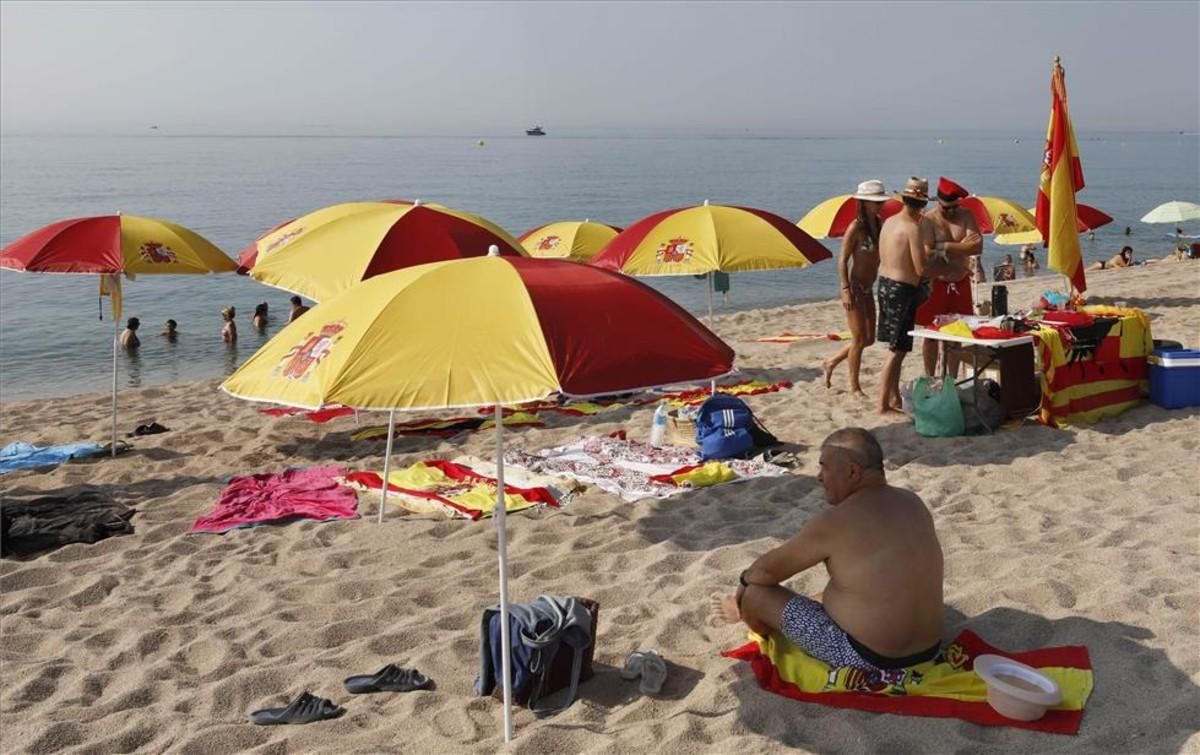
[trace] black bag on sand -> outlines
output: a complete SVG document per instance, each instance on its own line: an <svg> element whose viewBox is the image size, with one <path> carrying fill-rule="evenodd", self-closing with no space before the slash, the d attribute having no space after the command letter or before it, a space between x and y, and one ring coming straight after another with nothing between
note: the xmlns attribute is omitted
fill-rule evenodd
<svg viewBox="0 0 1200 755"><path fill-rule="evenodd" d="M992 379L982 379L976 384L958 388L958 395L964 418L964 434L979 434L994 430L1006 420L1007 413L1001 402L1001 386ZM976 394L972 403L972 390Z"/></svg>

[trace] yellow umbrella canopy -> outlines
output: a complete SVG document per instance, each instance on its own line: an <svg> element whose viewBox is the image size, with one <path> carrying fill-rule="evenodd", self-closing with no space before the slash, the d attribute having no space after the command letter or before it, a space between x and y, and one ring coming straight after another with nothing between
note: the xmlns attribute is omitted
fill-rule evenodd
<svg viewBox="0 0 1200 755"><path fill-rule="evenodd" d="M1036 230L1036 221L1033 215L1018 203L1002 197L988 196L978 196L965 198L961 204L969 207L978 218L986 213L987 223L995 234L1019 233ZM969 206L974 201L982 208L982 212ZM981 222L981 230L985 227Z"/></svg>
<svg viewBox="0 0 1200 755"><path fill-rule="evenodd" d="M734 272L804 267L832 256L830 252L807 233L780 216L757 208L706 204L664 211L644 218L617 235L593 260L594 265L632 275L698 275L715 271Z"/></svg>
<svg viewBox="0 0 1200 755"><path fill-rule="evenodd" d="M526 256L520 245L504 229L477 215L437 205L400 202L355 202L323 208L278 227L255 242L252 262L243 251L243 264L253 279L321 302L372 276L425 263L486 255L490 246L497 246L501 255Z"/></svg>
<svg viewBox="0 0 1200 755"><path fill-rule="evenodd" d="M606 244L622 230L618 227L585 219L584 221L556 221L530 230L516 238L530 256L541 258L563 258L579 262L589 262L600 250Z"/></svg>

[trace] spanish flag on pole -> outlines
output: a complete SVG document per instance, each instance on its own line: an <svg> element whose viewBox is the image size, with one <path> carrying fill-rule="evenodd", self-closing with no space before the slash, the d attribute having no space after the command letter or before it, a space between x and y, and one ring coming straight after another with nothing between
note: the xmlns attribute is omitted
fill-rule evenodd
<svg viewBox="0 0 1200 755"><path fill-rule="evenodd" d="M1064 72L1056 55L1051 81L1052 106L1045 145L1036 206L1036 225L1048 250L1048 265L1067 276L1075 290L1082 292L1087 289L1079 241L1075 195L1085 184L1077 145L1069 117Z"/></svg>

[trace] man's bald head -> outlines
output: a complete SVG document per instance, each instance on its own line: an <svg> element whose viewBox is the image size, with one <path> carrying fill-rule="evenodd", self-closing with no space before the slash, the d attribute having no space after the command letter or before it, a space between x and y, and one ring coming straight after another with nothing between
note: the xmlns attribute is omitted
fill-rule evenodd
<svg viewBox="0 0 1200 755"><path fill-rule="evenodd" d="M863 428L850 427L837 430L826 438L822 445L822 449L835 449L848 461L856 464L865 471L883 471L883 452L879 443L870 431Z"/></svg>

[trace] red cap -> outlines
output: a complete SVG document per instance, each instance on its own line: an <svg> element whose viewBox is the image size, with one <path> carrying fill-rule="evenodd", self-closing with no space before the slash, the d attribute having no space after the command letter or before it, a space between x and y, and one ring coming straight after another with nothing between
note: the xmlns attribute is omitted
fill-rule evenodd
<svg viewBox="0 0 1200 755"><path fill-rule="evenodd" d="M953 181L945 177L941 177L938 185L937 192L938 196L946 201L962 200L970 194L966 189Z"/></svg>

